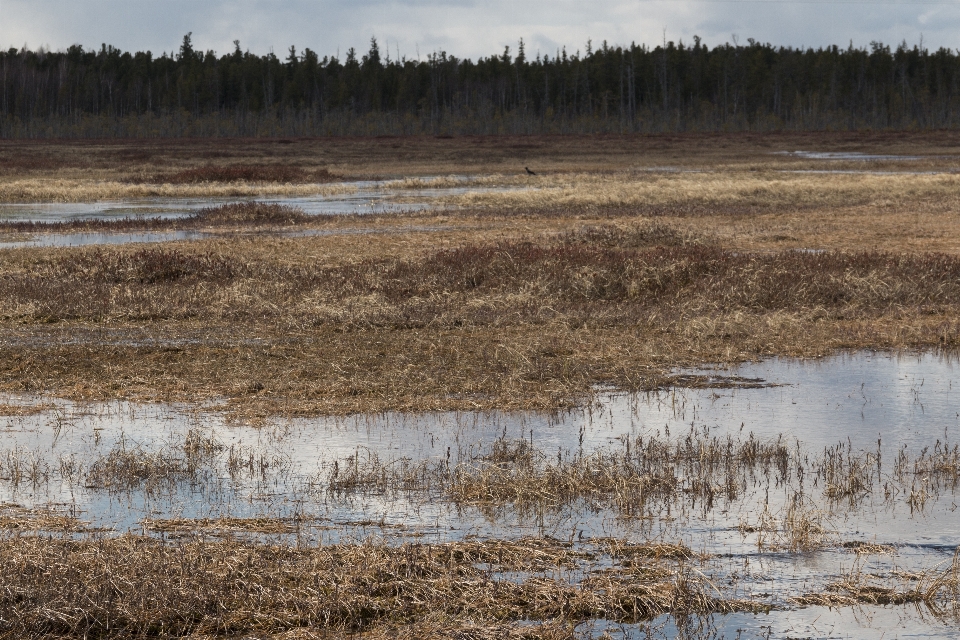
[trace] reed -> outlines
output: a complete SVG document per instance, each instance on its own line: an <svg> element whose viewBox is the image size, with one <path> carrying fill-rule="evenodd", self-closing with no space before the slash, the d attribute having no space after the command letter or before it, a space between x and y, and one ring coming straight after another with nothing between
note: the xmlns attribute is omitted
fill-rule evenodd
<svg viewBox="0 0 960 640"><path fill-rule="evenodd" d="M803 605L833 606L922 604L935 614L945 617L957 617L960 600L960 549L952 559L919 573L901 574L901 584L891 585L882 583L873 576L864 572L859 564L855 565L838 580L830 584L824 593L814 593L792 598L793 602Z"/></svg>
<svg viewBox="0 0 960 640"><path fill-rule="evenodd" d="M6 636L181 637L187 635L214 637L277 633L293 630L341 633L376 632L379 627L418 624L426 631L436 624L510 625L529 620L568 624L592 618L629 622L646 620L666 612L681 615L756 609L755 603L721 596L698 573L668 559L634 554L631 567L616 564L609 570L563 570L565 564L577 565L581 560L569 546L547 540L531 540L385 546L374 542L295 549L235 541L203 542L189 538L169 545L154 539L126 535L117 538L77 540L58 538L7 537L0 540L0 588L5 594L0 632ZM507 579L500 574L514 570L526 575L521 581Z"/></svg>
<svg viewBox="0 0 960 640"><path fill-rule="evenodd" d="M626 225L586 225L565 233L388 256L330 256L321 245L291 241L204 244L149 248L87 249L48 253L23 252L0 265L0 318L12 335L29 332L30 340L0 344L0 387L13 391L86 389L83 395L186 399L226 397L251 414L331 412L409 408L560 407L580 403L601 383L632 391L686 383L666 373L672 365L728 362L766 355L822 355L839 348L953 348L960 339L960 325L950 319L960 302L960 260L949 255L870 252L756 253L727 250L706 238L657 221ZM204 216L266 220L280 225L297 218L292 212L228 207ZM112 349L89 352L90 340L96 342L106 329L112 336ZM330 241L370 252L367 238ZM152 380L142 389L118 380ZM299 248L313 246L316 253L301 255Z"/></svg>
<svg viewBox="0 0 960 640"><path fill-rule="evenodd" d="M209 165L181 170L171 173L163 173L152 176L131 178L131 182L162 184L234 183L279 183L290 184L339 182L344 179L326 169L306 170L299 166L259 164L238 164L225 166Z"/></svg>

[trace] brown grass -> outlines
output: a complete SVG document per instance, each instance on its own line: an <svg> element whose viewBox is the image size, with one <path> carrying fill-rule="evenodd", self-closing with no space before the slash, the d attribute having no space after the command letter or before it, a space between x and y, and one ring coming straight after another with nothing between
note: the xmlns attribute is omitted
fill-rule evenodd
<svg viewBox="0 0 960 640"><path fill-rule="evenodd" d="M261 517L241 518L224 516L216 518L192 519L187 518L145 519L141 523L146 530L157 533L185 533L208 532L216 534L245 533L276 534L295 533L302 525L309 524L293 518L275 518Z"/></svg>
<svg viewBox="0 0 960 640"><path fill-rule="evenodd" d="M325 168L308 171L298 166L258 164L239 164L224 166L208 165L169 173L165 173L143 178L135 179L131 181L148 182L158 184L191 184L215 182L263 182L286 183L316 183L342 181L343 177L333 174Z"/></svg>
<svg viewBox="0 0 960 640"><path fill-rule="evenodd" d="M55 405L48 403L29 403L25 404L15 403L0 402L0 417L19 417L36 415L50 411Z"/></svg>
<svg viewBox="0 0 960 640"><path fill-rule="evenodd" d="M78 533L88 531L88 523L64 511L51 508L25 508L17 504L0 504L0 532L12 532L19 535L25 535L54 532L69 533Z"/></svg>
<svg viewBox="0 0 960 640"><path fill-rule="evenodd" d="M756 534L757 547L761 550L774 551L808 552L838 545L837 535L825 526L825 512L811 506L801 493L795 493L785 508L780 513L772 513L766 505L755 522L742 521L739 526L740 533L745 537L750 534Z"/></svg>
<svg viewBox="0 0 960 640"><path fill-rule="evenodd" d="M85 178L36 178L32 177L0 181L0 202L29 203L94 202L108 200L159 198L206 198L339 195L356 193L357 189L354 185L332 183L322 184L290 184L259 182L216 182L169 184L136 183Z"/></svg>
<svg viewBox="0 0 960 640"><path fill-rule="evenodd" d="M777 172L822 166L769 152L794 148L945 154L960 146L953 135L820 135L358 140L37 144L0 142L0 200L90 200L110 197L234 195L335 192L343 185L311 185L323 171L360 177L482 172L475 184L541 187L537 192L461 197L465 209L405 216L310 219L284 208L232 204L174 224L237 230L318 225L359 232L421 224L432 231L282 240L254 234L172 246L3 251L0 255L0 391L51 393L75 399L222 401L236 419L355 411L563 407L586 402L600 385L634 391L706 382L671 374L679 366L781 355L818 356L849 348L954 350L960 342L960 269L955 176L828 176ZM264 518L167 519L142 523L178 542L128 536L111 539L50 538L50 531L81 532L84 525L62 512L41 513L12 507L0 515L9 535L0 541L0 637L299 636L357 633L370 637L571 637L582 619L640 622L663 613L698 614L758 608L717 589L694 565L707 561L683 545L602 539L572 544L548 539L389 546L377 543L300 548L243 542L244 535L287 535L300 523ZM709 509L741 497L752 482L789 483L798 463L781 442L719 441L692 437L635 440L588 455L539 451L524 440L501 440L475 460L419 462L353 458L317 481L331 501L366 494L425 491L485 510L556 508L575 503L611 508L623 518L645 518L658 509ZM111 492L147 490L241 474L259 477L274 463L196 434L153 452L125 442L85 465L16 448L0 457L0 477L14 487L38 486L59 479ZM941 608L957 601L957 562L895 585L851 571L825 593L802 595L797 604L923 603ZM839 544L821 513L800 494L784 508L742 524L762 548L800 552ZM833 508L847 508L878 488L879 459L838 446L803 464ZM939 444L891 464L901 498L919 510L960 477L956 445ZM873 163L870 169L948 169L948 161L932 158L921 163ZM677 174L647 170L666 165L709 172ZM443 179L397 186L427 188L453 184ZM856 545L858 555L880 552L880 546ZM541 174L534 180L521 173L524 163ZM50 225L20 231L68 231Z"/></svg>
<svg viewBox="0 0 960 640"><path fill-rule="evenodd" d="M896 547L887 544L883 544L860 541L849 541L843 543L841 547L859 555L888 555L896 553Z"/></svg>
<svg viewBox="0 0 960 640"><path fill-rule="evenodd" d="M279 226L324 226L333 221L339 221L340 216L309 216L296 207L262 202L238 202L200 209L195 213L178 218L133 217L114 219L75 219L53 222L21 221L12 220L0 221L0 231L13 234L24 233L106 232L115 231L157 231L187 229L241 228L247 231Z"/></svg>
<svg viewBox="0 0 960 640"><path fill-rule="evenodd" d="M922 134L846 136L723 136L362 140L225 143L172 142L131 149L125 143L42 145L19 144L26 166L0 181L7 186L34 179L39 190L59 189L57 179L97 191L93 178L136 189L161 187L121 182L129 177L247 166L285 166L362 176L482 171L484 185L506 183L545 187L539 192L491 195L497 205L413 215L304 220L297 212L236 204L177 223L141 223L208 228L231 234L207 241L157 248L4 251L0 263L0 389L47 391L73 398L126 398L194 401L225 398L239 417L404 409L555 408L580 403L599 385L648 390L672 382L665 373L675 366L737 361L771 355L816 357L842 349L954 349L959 335L955 176L844 176L777 173L778 169L816 168L816 162L771 153L798 148L895 152L945 155L952 144ZM316 226L344 232L342 236L281 239L254 234L288 226ZM305 188L305 184L222 183L167 185L182 195L191 189ZM535 179L505 169L508 157L542 170ZM837 498L854 499L863 492L836 477ZM676 174L645 170L667 165L710 171ZM911 169L911 163L869 163L869 169ZM921 167L947 169L948 161L931 156ZM504 209L502 197L518 199L514 209ZM403 230L414 221L430 231ZM56 156L56 168L36 168ZM366 231L399 231L389 238Z"/></svg>
<svg viewBox="0 0 960 640"><path fill-rule="evenodd" d="M821 355L838 348L954 347L960 340L960 259L944 255L867 252L753 253L725 250L706 238L657 222L628 225L587 225L576 232L422 252L406 249L402 257L311 256L289 251L303 242L227 244L210 251L202 244L171 248L84 249L49 253L23 252L0 266L0 322L20 332L29 327L30 341L0 344L0 388L17 392L46 390L72 397L129 397L189 400L224 397L252 412L304 413L353 410L569 406L590 394L597 383L647 390L666 383L665 368L714 360L730 361L770 354ZM114 336L106 350L95 345L105 328ZM91 342L76 342L87 326ZM370 245L360 238L347 246Z"/></svg>
<svg viewBox="0 0 960 640"><path fill-rule="evenodd" d="M229 541L164 544L154 539L124 536L115 539L87 540L8 538L0 541L0 590L3 594L3 634L11 636L171 637L192 634L218 637L282 632L297 629L339 632L374 630L382 625L441 624L454 619L480 625L506 625L528 619L556 623L596 618L632 622L669 612L677 614L719 612L756 608L750 603L721 597L699 574L669 560L643 556L643 563L602 570L573 569L582 559L566 545L546 540L419 544L389 547L376 544L338 545L299 549ZM523 581L506 580L500 573L516 569L525 573Z"/></svg>
<svg viewBox="0 0 960 640"><path fill-rule="evenodd" d="M669 509L678 502L687 502L706 510L712 509L715 503L729 503L737 499L753 474L774 471L779 478L785 474L788 457L785 446L778 442L761 442L751 437L747 440L705 438L692 434L688 438L674 442L660 438L639 439L620 450L602 450L565 461L560 457L550 457L532 450L526 441L498 441L488 458L458 465L451 474L449 494L456 502L496 508L507 503L521 509L533 506L558 508L576 500L615 506L618 512L629 517L641 517Z"/></svg>
<svg viewBox="0 0 960 640"><path fill-rule="evenodd" d="M920 200L956 202L957 175L951 174L921 175L888 174L882 175L788 173L771 171L759 172L709 171L701 173L651 173L621 172L606 174L566 174L537 178L525 185L536 188L499 191L469 191L465 194L445 197L441 200L455 206L490 209L496 212L519 210L556 211L595 211L631 209L646 215L712 216L738 212L742 214L795 211L818 211L857 206L863 207L902 208Z"/></svg>
<svg viewBox="0 0 960 640"><path fill-rule="evenodd" d="M944 607L951 608L956 616L960 595L960 548L953 559L918 574L910 575L898 585L884 584L875 577L864 573L859 566L855 566L838 580L830 584L824 593L808 594L791 599L797 604L823 606L887 605L924 604L936 613L946 613Z"/></svg>
<svg viewBox="0 0 960 640"><path fill-rule="evenodd" d="M118 176L145 172L149 174L209 166L226 167L237 165L285 165L311 170L322 168L359 176L434 176L446 173L522 173L525 165L543 174L574 171L606 171L626 167L729 165L758 169L781 163L802 168L820 165L804 159L772 154L781 150L837 151L932 156L927 162L829 162L830 167L911 168L952 167L952 156L960 155L960 139L951 131L907 132L873 131L869 132L834 132L712 133L645 135L527 135L437 137L433 136L364 138L268 139L65 140L21 141L8 140L0 142L0 170L5 172L38 173L95 171Z"/></svg>
<svg viewBox="0 0 960 640"><path fill-rule="evenodd" d="M762 441L755 438L710 438L692 432L683 438L642 437L625 441L623 448L604 448L588 454L539 451L526 440L497 439L486 453L460 460L382 460L376 453L360 450L348 459L339 460L316 481L332 500L350 499L358 495L394 495L420 491L443 498L461 506L472 505L492 515L506 507L528 514L559 510L584 502L592 508L612 508L618 515L636 519L693 508L705 512L738 501L755 479L765 477L781 484L788 480L789 453L782 440Z"/></svg>

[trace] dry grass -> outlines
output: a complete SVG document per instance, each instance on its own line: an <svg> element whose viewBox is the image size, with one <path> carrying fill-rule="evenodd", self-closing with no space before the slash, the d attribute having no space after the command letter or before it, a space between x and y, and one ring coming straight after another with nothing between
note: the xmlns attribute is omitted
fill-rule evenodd
<svg viewBox="0 0 960 640"><path fill-rule="evenodd" d="M293 184L253 182L213 182L170 184L140 184L117 181L74 178L23 178L7 181L0 181L0 202L26 203L35 202L90 202L125 199L162 198L208 198L334 195L356 193L356 186L344 184Z"/></svg>
<svg viewBox="0 0 960 640"><path fill-rule="evenodd" d="M708 511L717 503L731 503L740 496L750 478L772 470L780 476L786 473L787 449L779 442L766 443L755 440L713 439L691 434L688 438L674 442L667 439L641 438L619 450L603 450L564 461L560 453L552 458L533 450L526 441L497 441L490 455L483 459L458 465L451 474L449 495L456 502L496 508L507 503L521 510L532 506L557 508L577 500L613 506L626 517L639 517L669 511L672 505L687 503Z"/></svg>
<svg viewBox="0 0 960 640"><path fill-rule="evenodd" d="M299 519L287 518L252 517L248 518L228 517L224 516L216 518L192 519L188 518L144 519L141 523L146 530L157 533L185 533L208 532L216 534L245 533L274 534L282 534L293 533L306 524Z"/></svg>
<svg viewBox="0 0 960 640"><path fill-rule="evenodd" d="M146 177L132 179L131 182L144 182L158 184L189 184L227 182L276 183L321 183L343 181L343 177L332 174L328 169L317 169L309 172L298 166L257 164L240 164L224 166L209 165Z"/></svg>
<svg viewBox="0 0 960 640"><path fill-rule="evenodd" d="M924 604L936 613L946 613L945 607L952 609L955 616L960 602L960 548L953 559L921 573L908 575L899 585L885 584L873 576L864 573L859 566L855 566L838 580L828 586L824 593L808 594L791 599L797 604L823 606L854 606L863 604L878 605Z"/></svg>
<svg viewBox="0 0 960 640"><path fill-rule="evenodd" d="M842 548L849 550L859 555L888 555L896 553L896 547L886 544L873 543L861 541L849 541L842 544Z"/></svg>
<svg viewBox="0 0 960 640"><path fill-rule="evenodd" d="M829 166L839 168L952 168L953 156L960 154L960 141L954 131L882 132L844 132L627 135L562 135L422 137L275 139L58 140L52 141L2 141L0 171L14 175L95 172L102 176L146 175L185 169L247 165L279 165L311 171L323 168L346 175L408 177L448 174L524 174L524 165L544 174L577 171L605 171L634 167L726 165L759 168L777 165L805 168L824 164L775 153L795 150L856 152L928 156L927 161L829 162Z"/></svg>
<svg viewBox="0 0 960 640"><path fill-rule="evenodd" d="M172 546L153 539L127 536L112 539L86 540L11 538L0 540L0 583L4 612L1 632L9 636L179 637L187 634L228 637L252 633L278 633L298 629L344 633L371 630L387 625L402 625L471 620L476 625L502 626L530 619L556 624L594 618L631 622L670 612L675 614L721 612L756 608L755 604L722 597L700 574L670 560L634 555L630 567L617 564L606 570L573 569L583 559L567 545L546 540L497 541L489 543L408 544L396 548L375 544L325 546L300 549L227 541L213 543L188 541ZM520 570L525 577L518 581L503 578L502 571Z"/></svg>
<svg viewBox="0 0 960 640"><path fill-rule="evenodd" d="M836 534L825 526L826 512L809 505L802 493L795 493L785 508L779 513L772 513L766 505L754 524L744 519L738 527L742 536L756 534L756 543L759 550L776 551L807 552L835 546L839 543Z"/></svg>
<svg viewBox="0 0 960 640"><path fill-rule="evenodd" d="M563 407L585 402L601 384L631 391L705 382L672 376L673 367L778 355L820 356L842 348L955 349L960 342L960 269L955 176L845 176L778 172L822 167L816 162L769 154L786 148L949 153L958 145L952 135L870 136L719 136L206 142L16 144L1 142L0 201L80 200L157 195L198 197L336 193L346 186L306 184L331 173L361 177L480 173L467 186L531 186L536 191L462 196L451 200L465 209L405 216L310 220L289 209L235 204L172 223L138 223L250 230L327 224L349 232L430 224L431 232L280 240L259 235L160 247L4 251L0 256L0 390L54 393L67 398L222 401L235 418L255 421L273 416L391 410ZM376 543L300 548L243 542L244 535L291 535L301 523L271 518L147 519L143 527L179 540L173 544L140 537L56 539L49 532L78 533L84 524L63 514L9 508L0 518L10 535L0 540L0 636L304 637L356 633L369 637L572 637L575 623L592 618L635 623L663 613L700 614L758 608L720 591L694 566L707 560L683 545L605 539L568 543L547 539L392 546ZM496 514L498 509L541 510L586 503L631 519L724 507L757 486L794 487L802 470L835 509L852 508L884 482L899 488L895 496L919 510L960 479L957 446L941 442L913 457L903 452L881 479L879 458L841 445L802 463L782 441L715 440L692 433L687 437L634 439L594 453L540 451L524 440L499 440L479 458L417 462L354 456L316 478L326 500L417 491ZM0 454L0 479L16 488L60 481L106 492L159 491L177 483L212 483L282 474L285 463L246 449L230 449L198 432L150 451L125 441L88 463L16 449ZM797 604L924 603L941 608L957 601L957 562L894 586L852 571L823 594L804 595ZM786 506L741 525L761 548L801 552L841 544L801 490ZM399 189L463 186L462 179L443 176L391 185ZM947 161L933 158L919 163L872 163L869 168L943 170ZM860 556L888 551L883 545L846 545ZM650 171L658 166L707 169L705 173Z"/></svg>
<svg viewBox="0 0 960 640"><path fill-rule="evenodd" d="M310 185L269 183L130 184L136 175L212 175L238 167L287 167L360 176L480 171L476 184L542 185L541 191L489 195L497 205L414 215L306 220L295 212L231 206L172 223L140 222L142 228L209 228L225 233L311 225L344 233L337 237L278 239L253 234L158 248L5 251L0 265L0 389L46 391L68 397L198 401L225 398L239 417L404 409L557 408L579 403L599 384L645 390L671 382L664 373L671 367L778 355L816 357L842 349L954 349L960 333L957 263L945 254L957 252L955 176L865 176L779 173L773 169L804 169L818 163L772 153L796 148L946 154L950 140L880 134L857 136L737 136L366 140L151 143L137 150L121 144L18 145L25 165L0 180L0 190L25 181L57 191L57 179L94 190L107 183L130 189L204 190L313 189ZM660 173L638 170L667 165L708 168L706 173ZM532 177L504 169L507 159L527 163L541 175ZM397 186L449 186L462 180L443 177ZM863 494L834 478L838 499ZM870 168L910 169L914 163L861 163ZM948 161L931 156L921 168L947 168ZM404 230L413 220L430 231ZM794 252L795 248L827 249L825 253ZM398 231L389 237L364 232Z"/></svg>
<svg viewBox="0 0 960 640"><path fill-rule="evenodd" d="M350 499L357 495L395 495L419 491L438 496L462 506L472 506L492 515L506 507L527 514L561 510L575 504L587 504L592 508L611 508L619 515L630 518L645 518L693 508L705 512L738 501L755 478L775 479L777 485L787 481L789 454L785 444L778 440L764 442L757 439L711 438L692 432L687 437L675 440L657 437L626 440L622 448L604 448L588 454L537 451L527 440L497 439L487 452L460 460L382 460L376 453L360 450L348 459L336 461L316 482L333 499Z"/></svg>
<svg viewBox="0 0 960 640"><path fill-rule="evenodd" d="M633 390L661 387L668 367L771 355L822 355L839 348L954 347L960 339L960 260L945 255L826 252L747 253L722 249L711 239L664 223L637 221L630 225L584 225L572 232L438 250L403 249L402 257L313 256L295 250L304 243L225 243L210 251L204 243L173 248L84 249L49 253L24 251L0 264L0 321L12 330L0 348L0 388L11 391L48 391L74 398L122 397L195 401L225 397L251 414L494 407L525 408L569 406L588 396L599 382ZM108 348L96 346L106 330L112 337ZM345 246L369 247L371 241L357 238ZM29 341L12 339L29 327Z"/></svg>
<svg viewBox="0 0 960 640"><path fill-rule="evenodd" d="M960 177L951 174L937 175L905 175L793 174L769 171L738 173L725 172L638 174L634 172L606 174L566 174L534 178L526 184L534 189L499 191L476 191L441 199L451 205L474 208L483 207L498 211L520 209L551 210L593 210L633 208L644 214L713 215L730 211L751 212L822 209L857 206L901 207L919 200L947 200L957 203L956 188Z"/></svg>
<svg viewBox="0 0 960 640"><path fill-rule="evenodd" d="M254 202L229 204L203 209L187 219L188 223L192 223L201 226L224 225L290 225L306 223L312 219L302 211L296 208L282 205Z"/></svg>
<svg viewBox="0 0 960 640"><path fill-rule="evenodd" d="M48 412L56 407L54 404L41 402L37 403L26 403L28 404L0 402L0 417L19 417L36 415Z"/></svg>
<svg viewBox="0 0 960 640"><path fill-rule="evenodd" d="M676 438L653 436L624 438L621 446L603 447L586 454L574 448L550 452L535 448L529 440L499 438L488 447L429 459L386 459L361 447L351 456L331 462L312 484L331 503L350 502L358 497L450 501L460 507L473 507L495 521L506 513L532 519L579 509L611 512L619 518L641 520L709 518L711 513L726 513L747 500L756 499L755 516L744 516L737 527L744 539L750 538L761 551L806 552L830 548L848 549L859 555L893 553L895 548L880 543L842 542L833 522L862 504L839 504L829 490L822 491L827 503L818 502L817 480L835 460L839 446L817 454L782 436L764 441L752 436L717 438L692 430ZM915 494L909 488L930 478L923 470L871 476L865 490L883 497L872 506L904 504L914 510ZM932 503L956 490L950 482L926 483ZM922 469L929 447L913 457L901 451L902 458ZM663 548L656 553L688 555L689 550Z"/></svg>
<svg viewBox="0 0 960 640"><path fill-rule="evenodd" d="M108 232L115 231L158 231L188 229L242 229L248 232L268 228L295 226L306 227L326 226L338 216L309 216L298 208L276 204L260 202L238 202L200 209L192 214L177 218L133 217L114 219L75 219L52 222L24 221L9 220L0 222L0 230L11 234L24 233Z"/></svg>
<svg viewBox="0 0 960 640"><path fill-rule="evenodd" d="M88 531L88 523L82 521L75 516L60 510L49 508L25 508L17 504L0 504L0 532L4 531L27 535L42 532L49 534L50 532L77 533Z"/></svg>
<svg viewBox="0 0 960 640"><path fill-rule="evenodd" d="M94 458L88 465L71 468L72 474L58 474L63 481L82 480L86 488L114 492L126 492L141 490L148 494L180 484L211 487L228 480L255 478L265 480L269 474L272 479L277 479L289 469L289 460L281 454L269 453L262 449L240 445L226 446L214 436L197 428L190 428L181 441L171 441L157 448L147 448L128 442L124 436L109 451Z"/></svg>

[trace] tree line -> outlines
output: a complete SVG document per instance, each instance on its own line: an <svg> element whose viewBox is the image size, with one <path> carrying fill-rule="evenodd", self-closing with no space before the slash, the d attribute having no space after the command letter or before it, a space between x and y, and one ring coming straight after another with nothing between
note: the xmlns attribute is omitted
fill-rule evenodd
<svg viewBox="0 0 960 640"><path fill-rule="evenodd" d="M244 52L237 41L233 52L223 55L195 50L188 33L178 51L155 56L149 52L128 53L107 45L92 51L75 44L65 51L0 50L0 137L107 137L446 134L772 130L930 129L960 127L960 53L944 48L934 51L904 43L895 48L875 42L868 47L801 49L749 41L709 47L695 37L692 44L665 42L661 47L588 45L582 51L530 56L522 40L516 50L474 60L458 58L441 51L416 60L385 52L373 38L365 55L350 49L342 59L291 46L285 58Z"/></svg>

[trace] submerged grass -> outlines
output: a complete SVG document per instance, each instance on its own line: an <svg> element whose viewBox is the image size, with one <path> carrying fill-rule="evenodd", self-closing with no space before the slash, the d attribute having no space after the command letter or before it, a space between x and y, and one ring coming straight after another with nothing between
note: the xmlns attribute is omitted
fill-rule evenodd
<svg viewBox="0 0 960 640"><path fill-rule="evenodd" d="M43 532L49 535L50 532L71 533L87 532L89 523L83 521L62 509L44 508L26 508L18 504L0 504L0 532L27 534Z"/></svg>
<svg viewBox="0 0 960 640"><path fill-rule="evenodd" d="M76 219L52 222L0 220L0 231L15 233L45 233L129 231L157 231L222 227L241 228L257 228L275 226L307 225L312 222L323 224L339 218L341 216L310 216L295 207L263 202L250 201L225 204L201 209L195 213L176 218L140 217L113 219Z"/></svg>
<svg viewBox="0 0 960 640"><path fill-rule="evenodd" d="M891 585L875 576L865 573L860 565L856 565L834 582L822 593L805 594L792 599L794 603L802 605L831 606L924 604L937 614L944 615L951 613L955 616L960 612L960 547L952 559L927 570L902 576L901 584Z"/></svg>
<svg viewBox="0 0 960 640"><path fill-rule="evenodd" d="M463 508L475 508L493 520L507 513L533 519L579 507L591 511L608 510L618 518L648 521L711 517L712 513L730 511L755 501L736 526L744 539L752 538L759 550L801 552L840 547L864 554L891 550L887 546L858 542L842 543L831 520L861 506L859 502L838 504L832 489L835 485L817 486L832 472L824 470L836 464L838 452L857 459L861 456L838 444L818 455L783 437L763 441L752 436L718 438L693 429L681 437L653 435L624 438L621 446L604 447L588 452L560 448L552 453L535 448L529 440L499 438L487 448L463 450L431 459L386 459L361 447L352 456L328 462L313 484L331 501L349 501L359 496L445 500ZM928 477L919 471L871 476L865 490L883 496L873 506L903 504L915 509L911 487ZM948 481L927 485L931 502L957 490ZM915 456L900 454L919 464L927 458L926 449Z"/></svg>

